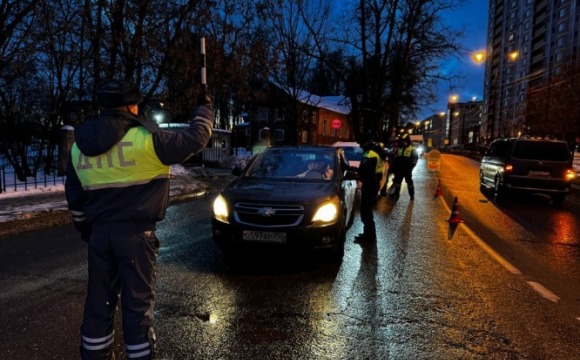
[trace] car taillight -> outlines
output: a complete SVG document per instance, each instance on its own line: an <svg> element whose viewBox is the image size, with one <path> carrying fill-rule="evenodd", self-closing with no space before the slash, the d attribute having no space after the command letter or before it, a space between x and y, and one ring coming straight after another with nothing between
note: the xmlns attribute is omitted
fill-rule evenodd
<svg viewBox="0 0 580 360"><path fill-rule="evenodd" d="M513 170L513 166L510 164L505 164L504 168L504 172L507 173L511 173Z"/></svg>
<svg viewBox="0 0 580 360"><path fill-rule="evenodd" d="M567 169L565 173L565 177L566 181L570 181L576 178L576 173L571 169Z"/></svg>

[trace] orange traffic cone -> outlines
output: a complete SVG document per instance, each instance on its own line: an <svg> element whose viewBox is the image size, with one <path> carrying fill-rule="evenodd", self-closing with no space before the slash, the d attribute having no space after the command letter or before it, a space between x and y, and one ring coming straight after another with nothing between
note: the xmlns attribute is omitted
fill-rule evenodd
<svg viewBox="0 0 580 360"><path fill-rule="evenodd" d="M443 195L441 190L440 187L440 180L437 180L437 186L434 194L434 198L436 198L442 195Z"/></svg>
<svg viewBox="0 0 580 360"><path fill-rule="evenodd" d="M458 207L458 198L456 197L454 198L454 202L453 204L450 218L448 220L449 223L452 224L458 224L463 222L459 214Z"/></svg>

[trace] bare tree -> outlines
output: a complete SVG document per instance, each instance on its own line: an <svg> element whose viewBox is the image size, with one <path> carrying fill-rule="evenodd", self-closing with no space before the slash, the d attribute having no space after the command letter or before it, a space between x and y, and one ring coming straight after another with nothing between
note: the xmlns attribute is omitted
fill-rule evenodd
<svg viewBox="0 0 580 360"><path fill-rule="evenodd" d="M437 60L458 50L454 42L458 34L441 23L441 13L450 8L452 0L360 0L354 9L333 8L331 0L265 0L257 1L231 0L168 2L161 0L85 0L81 3L70 0L47 1L43 0L14 1L0 0L3 5L0 16L0 81L5 90L0 93L1 139L13 162L27 152L24 147L32 136L26 122L34 122L35 128L54 132L63 121L64 104L74 99L90 102L94 97L95 85L109 77L131 79L144 89L148 103L165 102L177 121L187 118L195 104L199 88L199 36L207 38L208 80L220 119L218 126L228 128L232 120L258 101L258 93L266 90L265 83L275 83L291 100L283 104L288 143L298 142L298 129L305 129L309 142L315 142L315 121L313 115L298 110L300 101L310 101L302 90L309 89L324 92L344 92L350 99L355 134L367 130L389 134L423 102L431 99L433 83L442 76L437 71ZM11 135L8 141L5 129L11 130ZM30 99L44 99L31 104ZM41 29L36 34L29 29Z"/></svg>
<svg viewBox="0 0 580 360"><path fill-rule="evenodd" d="M402 121L412 119L419 106L433 100L436 82L446 77L439 72L439 61L453 54L460 55L460 48L457 41L462 32L450 28L443 20L444 13L456 6L460 6L460 2L448 0L360 0L352 10L353 18L344 22L345 27L342 32L331 32L332 36L327 40L334 43L334 48L342 48L348 62L342 66L334 66L335 70L344 77L345 91L351 101L353 126L356 134L362 131L371 131L385 138L393 135L396 128L400 126Z"/></svg>
<svg viewBox="0 0 580 360"><path fill-rule="evenodd" d="M32 137L30 124L32 117L33 100L37 96L29 85L29 81L35 72L34 63L34 42L30 34L38 0L19 1L1 0L0 5L0 86L2 90L0 94L0 154L4 154L8 161L14 168L18 177L22 181L32 174L27 162L28 147Z"/></svg>
<svg viewBox="0 0 580 360"><path fill-rule="evenodd" d="M327 37L331 9L330 4L327 0L271 0L266 2L268 6L264 8L263 17L268 20L267 25L271 30L272 42L272 57L275 62L274 66L270 69L270 77L289 97L285 112L288 123L289 138L291 143L298 142L298 129L305 131L308 143L316 143L312 137L315 132L317 119L314 118L312 113L306 114L299 114L299 102L308 100L303 91L308 87L308 77L311 71L315 66L315 60L321 57L320 53L321 45L318 39L323 39Z"/></svg>

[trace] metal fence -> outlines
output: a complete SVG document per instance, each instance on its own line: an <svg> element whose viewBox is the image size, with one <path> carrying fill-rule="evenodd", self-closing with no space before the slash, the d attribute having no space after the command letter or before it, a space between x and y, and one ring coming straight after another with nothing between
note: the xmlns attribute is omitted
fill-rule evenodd
<svg viewBox="0 0 580 360"><path fill-rule="evenodd" d="M57 167L59 158L56 156L49 162L46 157L42 157L35 177L27 177L24 181L20 181L17 176L16 172L3 156L0 156L0 193L11 191L18 191L35 189L52 186L61 185L65 183L65 177L58 174ZM32 156L29 156L27 161L30 166L36 161L36 157Z"/></svg>
<svg viewBox="0 0 580 360"><path fill-rule="evenodd" d="M61 160L56 155L49 164L47 157L42 158L37 172L36 177L27 177L25 181L20 181L13 167L7 161L4 156L0 155L0 193L10 192L23 191L59 185L63 185L67 177L60 175L59 166ZM228 156L229 158L232 149L228 147L217 147L206 148L201 152L186 161L183 165L200 166L219 167ZM30 156L27 161L30 166L35 163L35 156Z"/></svg>

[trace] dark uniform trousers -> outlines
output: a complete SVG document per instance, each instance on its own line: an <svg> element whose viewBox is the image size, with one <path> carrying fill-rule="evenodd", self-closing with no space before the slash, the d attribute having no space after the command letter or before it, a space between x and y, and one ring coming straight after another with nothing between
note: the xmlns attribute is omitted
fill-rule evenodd
<svg viewBox="0 0 580 360"><path fill-rule="evenodd" d="M399 195L402 185L403 178L407 185L408 192L411 197L414 197L415 190L414 187L414 183L412 178L413 166L400 166L400 168L396 169L395 174L393 179L394 189L394 195Z"/></svg>
<svg viewBox="0 0 580 360"><path fill-rule="evenodd" d="M364 182L362 183L361 192L360 212L361 220L363 223L363 234L371 236L376 236L376 231L373 213L373 208L376 203L379 189L380 179L376 175L374 181L370 183Z"/></svg>
<svg viewBox="0 0 580 360"><path fill-rule="evenodd" d="M89 242L89 253L88 258L89 276L83 323L81 329L81 359L113 359L112 348L114 341L114 316L120 293L124 340L128 359L152 359L154 349L155 335L152 327L156 276L156 263L159 250L159 242L153 231L144 231L142 226L120 225L94 225Z"/></svg>

